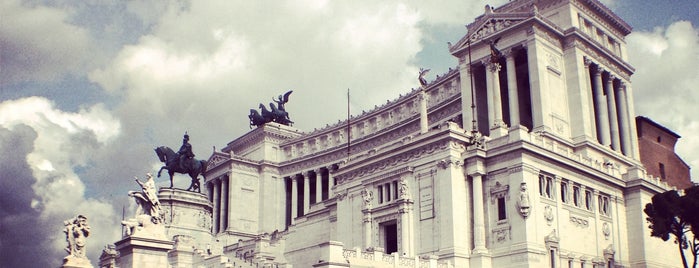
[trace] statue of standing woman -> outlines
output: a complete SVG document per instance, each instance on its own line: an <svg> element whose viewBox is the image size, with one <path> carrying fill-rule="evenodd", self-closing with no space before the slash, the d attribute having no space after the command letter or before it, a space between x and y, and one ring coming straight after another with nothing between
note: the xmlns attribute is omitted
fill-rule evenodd
<svg viewBox="0 0 699 268"><path fill-rule="evenodd" d="M79 215L74 218L64 221L65 227L63 231L65 234L68 245L65 250L70 254L64 258L64 266L77 267L92 267L89 261L86 257L86 239L90 234L90 227L87 222L87 218L83 215Z"/></svg>

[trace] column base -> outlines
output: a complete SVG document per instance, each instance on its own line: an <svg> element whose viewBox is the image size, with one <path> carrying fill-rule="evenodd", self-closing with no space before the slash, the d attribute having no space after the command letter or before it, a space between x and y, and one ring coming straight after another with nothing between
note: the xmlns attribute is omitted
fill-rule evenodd
<svg viewBox="0 0 699 268"><path fill-rule="evenodd" d="M499 123L491 127L490 132L490 137L492 138L496 138L506 136L508 132L508 130L507 126L503 123Z"/></svg>
<svg viewBox="0 0 699 268"><path fill-rule="evenodd" d="M492 267L492 257L488 251L487 249L474 249L470 258L470 268L488 268Z"/></svg>

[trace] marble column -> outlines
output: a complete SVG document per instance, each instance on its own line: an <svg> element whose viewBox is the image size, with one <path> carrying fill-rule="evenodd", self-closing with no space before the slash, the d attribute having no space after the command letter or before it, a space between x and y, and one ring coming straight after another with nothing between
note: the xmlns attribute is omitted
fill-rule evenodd
<svg viewBox="0 0 699 268"><path fill-rule="evenodd" d="M303 180L304 185L303 194L303 215L305 215L309 212L310 208L310 184L309 173L305 171L305 174L300 175L303 177L304 181Z"/></svg>
<svg viewBox="0 0 699 268"><path fill-rule="evenodd" d="M227 223L228 213L228 191L229 179L224 176L221 180L220 195L220 207L219 226L220 232L225 231Z"/></svg>
<svg viewBox="0 0 699 268"><path fill-rule="evenodd" d="M489 107L492 112L492 116L493 116L490 128L490 137L499 137L505 135L507 126L505 124L502 118L502 105L499 79L500 81L499 73L501 69L501 65L498 63L488 63L486 73L488 82L487 86L487 92L491 94L492 107Z"/></svg>
<svg viewBox="0 0 699 268"><path fill-rule="evenodd" d="M292 182L291 197L291 224L293 225L295 222L295 220L298 216L298 181L297 176L291 176L290 178Z"/></svg>
<svg viewBox="0 0 699 268"><path fill-rule="evenodd" d="M590 75L590 65L592 64L592 60L586 57L585 56L583 62L584 66L584 70L585 76L584 75L585 82L585 86L588 88L586 96L587 100L592 100L589 105L590 109L587 111L591 118L595 118L595 112L593 103L595 99L595 95L593 93L593 86L591 82L592 77ZM591 120L591 131L590 132L593 138L596 139L598 138L597 133L597 124L596 120Z"/></svg>
<svg viewBox="0 0 699 268"><path fill-rule="evenodd" d="M233 190L235 186L235 185L232 177L230 173L228 176L228 185L226 198L227 206L228 207L226 221L227 221L226 226L226 230L228 230L232 229L231 223L234 222L233 218L235 205L232 202L231 193L235 192Z"/></svg>
<svg viewBox="0 0 699 268"><path fill-rule="evenodd" d="M321 169L316 169L314 170L316 181L315 189L316 193L316 203L320 203L322 200L322 173Z"/></svg>
<svg viewBox="0 0 699 268"><path fill-rule="evenodd" d="M484 253L487 251L486 244L485 235L486 237L485 228L484 203L483 196L483 188L482 179L483 175L479 173L475 173L471 175L472 179L472 186L473 206L474 212L473 216L474 222L474 253Z"/></svg>
<svg viewBox="0 0 699 268"><path fill-rule="evenodd" d="M364 243L364 249L372 247L372 217L371 212L367 211L364 214L363 219L363 223L364 239L363 237Z"/></svg>
<svg viewBox="0 0 699 268"><path fill-rule="evenodd" d="M331 176L331 171L330 173L331 168L326 168L327 175L328 179L327 190L328 194L328 198L330 198L333 196L332 193L332 188L334 185L334 178L335 177Z"/></svg>
<svg viewBox="0 0 699 268"><path fill-rule="evenodd" d="M597 67L597 69L593 71L593 88L595 101L597 110L595 114L597 122L597 135L600 143L605 146L610 146L610 137L609 122L607 110L607 103L602 86L602 78L601 76L604 71L601 67Z"/></svg>
<svg viewBox="0 0 699 268"><path fill-rule="evenodd" d="M219 227L220 229L219 222L220 214L219 210L220 206L219 207L220 197L220 179L217 178L212 181L213 186L213 206L212 231L215 234L219 232Z"/></svg>
<svg viewBox="0 0 699 268"><path fill-rule="evenodd" d="M472 82L473 84L471 70L469 66L468 62L462 62L459 67L460 67L460 81L462 112L462 125L463 129L467 130L471 129L472 130L476 129L476 122L474 119L476 114L475 107L472 102L473 101Z"/></svg>
<svg viewBox="0 0 699 268"><path fill-rule="evenodd" d="M519 110L519 101L517 81L516 79L515 52L511 48L507 53L506 60L506 64L508 87L509 106L510 118L510 127L514 128L519 127L520 123Z"/></svg>
<svg viewBox="0 0 699 268"><path fill-rule="evenodd" d="M629 122L631 119L629 112L627 103L628 99L626 93L626 83L622 81L617 89L617 105L619 108L620 133L621 139L622 144L621 145L622 153L627 156L631 156L631 139L630 135L634 135L630 131L630 126Z"/></svg>
<svg viewBox="0 0 699 268"><path fill-rule="evenodd" d="M418 98L420 106L420 124L421 134L427 133L429 129L428 116L427 110L428 102L428 94L426 93L424 87L418 94Z"/></svg>
<svg viewBox="0 0 699 268"><path fill-rule="evenodd" d="M607 98L607 102L610 128L612 149L618 151L620 150L619 125L618 121L616 105L614 84L613 81L617 78L610 73L606 82L605 91Z"/></svg>
<svg viewBox="0 0 699 268"><path fill-rule="evenodd" d="M404 202L399 210L400 215L401 235L400 240L401 238L402 252L408 256L412 256L412 242L411 219L410 206Z"/></svg>

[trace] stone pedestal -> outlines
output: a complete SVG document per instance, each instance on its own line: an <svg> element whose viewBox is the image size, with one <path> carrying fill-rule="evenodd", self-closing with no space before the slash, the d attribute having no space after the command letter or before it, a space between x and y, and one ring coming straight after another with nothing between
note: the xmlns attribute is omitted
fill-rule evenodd
<svg viewBox="0 0 699 268"><path fill-rule="evenodd" d="M212 221L212 204L205 194L178 189L162 188L158 191L158 195L163 213L165 234L168 239L172 239L176 236L188 237L188 243L197 248L204 248L205 244L210 244L212 239L211 231Z"/></svg>
<svg viewBox="0 0 699 268"><path fill-rule="evenodd" d="M117 267L168 267L168 251L173 249L173 242L168 240L131 236L129 236L115 243L116 249L119 253L119 257L117 261Z"/></svg>
<svg viewBox="0 0 699 268"><path fill-rule="evenodd" d="M87 258L79 258L72 256L68 256L64 258L64 264L60 267L63 268L93 268L92 264L90 262Z"/></svg>

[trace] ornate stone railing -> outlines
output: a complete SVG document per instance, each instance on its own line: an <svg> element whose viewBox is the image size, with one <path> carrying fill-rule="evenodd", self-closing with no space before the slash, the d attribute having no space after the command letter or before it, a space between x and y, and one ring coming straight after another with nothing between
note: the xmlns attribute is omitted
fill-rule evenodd
<svg viewBox="0 0 699 268"><path fill-rule="evenodd" d="M360 248L356 247L353 249L342 249L343 254L342 255L350 264L355 263L370 263L378 267L409 268L451 268L453 267L449 262L443 261L438 261L436 256L432 255L425 257L421 257L417 256L413 257L409 257L401 256L396 253L386 254L380 249L362 251Z"/></svg>
<svg viewBox="0 0 699 268"><path fill-rule="evenodd" d="M324 128L315 130L291 141L287 144L282 145L284 159L289 160L317 154L336 147L346 145L348 137L353 141L369 137L403 124L409 119L419 115L418 89L412 89L409 93L401 95L396 99L374 107L374 109L356 116L351 116L348 135L347 121L339 121L333 125L329 125ZM459 96L460 90L457 79L459 70L450 68L448 72L436 78L428 87L426 91L428 95L428 109L441 105Z"/></svg>

